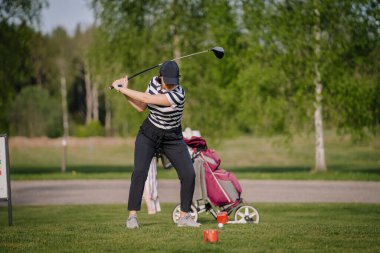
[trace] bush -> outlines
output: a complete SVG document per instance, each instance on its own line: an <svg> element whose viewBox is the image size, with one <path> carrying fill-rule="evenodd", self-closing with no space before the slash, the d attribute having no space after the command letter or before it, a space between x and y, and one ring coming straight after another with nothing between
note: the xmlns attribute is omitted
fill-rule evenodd
<svg viewBox="0 0 380 253"><path fill-rule="evenodd" d="M88 124L84 125L78 125L74 127L73 135L79 137L102 136L106 135L105 134L105 131L103 127L100 123L101 122L93 121Z"/></svg>
<svg viewBox="0 0 380 253"><path fill-rule="evenodd" d="M41 136L56 137L61 136L63 132L62 125L60 102L59 98L55 98L49 95L49 92L37 86L28 86L23 88L16 98L11 107L10 118L10 130L12 135L19 135L31 137L36 136Z"/></svg>

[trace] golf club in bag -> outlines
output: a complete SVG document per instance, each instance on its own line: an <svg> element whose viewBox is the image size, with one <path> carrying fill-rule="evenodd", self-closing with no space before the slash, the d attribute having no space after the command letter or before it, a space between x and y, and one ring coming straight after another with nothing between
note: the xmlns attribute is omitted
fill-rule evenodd
<svg viewBox="0 0 380 253"><path fill-rule="evenodd" d="M213 48L199 52L191 54L174 59L173 59L169 61L174 61L188 57L212 51L214 54L218 59L222 59L224 55L224 49L221 47L213 47ZM164 62L161 63L156 65L148 68L132 75L133 76L128 77L128 80L130 80L135 77L141 74L158 67L162 65ZM109 89L111 90L114 88L111 86L109 86ZM119 87L123 86L120 83Z"/></svg>

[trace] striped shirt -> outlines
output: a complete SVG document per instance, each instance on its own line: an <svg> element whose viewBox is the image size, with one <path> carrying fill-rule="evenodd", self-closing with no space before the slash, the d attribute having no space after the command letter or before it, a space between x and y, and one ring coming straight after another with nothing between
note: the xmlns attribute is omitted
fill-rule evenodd
<svg viewBox="0 0 380 253"><path fill-rule="evenodd" d="M157 94L165 94L171 105L172 106L164 106L151 104L147 104L150 111L148 118L152 124L161 129L172 129L181 126L182 114L183 114L185 98L185 92L183 88L178 84L173 90L169 91L163 90L160 83L156 82L156 77L153 77L150 82L146 91L146 93L154 95Z"/></svg>

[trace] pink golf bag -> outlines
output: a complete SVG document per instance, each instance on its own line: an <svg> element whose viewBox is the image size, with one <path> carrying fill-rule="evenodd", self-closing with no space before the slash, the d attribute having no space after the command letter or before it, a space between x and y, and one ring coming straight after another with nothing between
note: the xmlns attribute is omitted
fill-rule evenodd
<svg viewBox="0 0 380 253"><path fill-rule="evenodd" d="M234 218L226 223L241 224L259 224L259 214L256 208L246 203L241 196L242 189L235 176L231 173L220 168L221 160L217 153L213 150L208 148L205 140L200 137L193 136L189 139L184 138L193 161L193 165L196 176L195 181L195 186L193 200L190 213L193 220L197 221L200 213L209 212L217 221L218 213L225 212L230 216L234 213ZM181 213L181 204L177 204L172 213L172 218L174 223L178 223Z"/></svg>
<svg viewBox="0 0 380 253"><path fill-rule="evenodd" d="M242 188L234 175L230 172L224 170L220 168L221 160L217 153L213 150L208 148L206 142L203 138L194 136L190 139L184 139L186 143L189 147L191 149L192 159L200 159L202 160L205 183L207 191L207 196L210 201L213 205L218 207L227 206L230 208L232 208L240 203L240 197L242 192Z"/></svg>

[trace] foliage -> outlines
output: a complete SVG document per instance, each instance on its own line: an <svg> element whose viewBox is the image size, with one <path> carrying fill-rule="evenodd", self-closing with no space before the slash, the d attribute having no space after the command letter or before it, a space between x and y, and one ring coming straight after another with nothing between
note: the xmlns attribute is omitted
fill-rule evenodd
<svg viewBox="0 0 380 253"><path fill-rule="evenodd" d="M47 91L37 86L28 86L23 88L14 101L11 109L12 115L11 113L10 123L12 131L11 135L20 135L32 137L35 136L42 136L46 135L50 137L57 137L62 135L60 105L58 100L50 96Z"/></svg>
<svg viewBox="0 0 380 253"><path fill-rule="evenodd" d="M314 1L261 1L255 0L233 1L161 1L115 1L111 2L96 0L92 3L97 6L98 16L101 21L100 30L109 40L108 46L114 50L112 59L118 60L127 73L132 73L145 67L163 59L168 59L179 50L184 54L219 45L226 49L226 56L221 62L204 55L181 61L182 82L187 92L188 102L182 125L201 129L205 135L226 136L239 133L270 134L290 134L295 132L313 129L314 74L314 65L316 61L314 54L314 18L316 5ZM348 2L321 1L319 11L321 16L322 48L322 57L321 66L324 89L324 113L329 127L336 127L355 136L362 136L369 131L373 134L379 121L378 86L377 68L379 64L375 57L379 48L379 23L375 20L380 9L370 1L356 1L352 5ZM174 42L178 33L180 38L179 45ZM114 118L114 124L121 125L120 121ZM117 69L114 76L121 75ZM107 99L116 99L111 94ZM366 96L368 100L358 99ZM118 15L113 14L118 10Z"/></svg>
<svg viewBox="0 0 380 253"><path fill-rule="evenodd" d="M379 23L376 19L380 12L379 6L374 5L374 1L356 1L352 4L348 2L333 2L325 4L323 11L325 12L324 24L326 31L326 42L325 46L329 56L326 62L323 73L326 91L325 102L328 107L326 111L328 123L338 127L339 131L345 133L349 133L356 139L361 139L368 134L376 134L376 128L379 124L379 109L378 101L380 85L379 78L379 60L380 36Z"/></svg>
<svg viewBox="0 0 380 253"><path fill-rule="evenodd" d="M26 0L0 0L0 20L9 23L27 23L32 25L39 23L39 15L42 9L48 5L46 0L32 0L34 1Z"/></svg>
<svg viewBox="0 0 380 253"><path fill-rule="evenodd" d="M41 9L46 6L46 1L1 1L0 43L0 57L5 60L0 63L0 82L2 89L0 96L0 131L9 131L10 105L22 88L31 85L37 85L46 91L60 103L60 81L63 76L67 81L70 125L83 125L89 122L89 114L99 111L99 117L92 118L100 122L107 136L114 135L124 136L135 135L146 114L137 114L120 94L110 92L105 88L117 78L134 73L169 59L218 46L225 47L226 53L223 60L204 54L179 61L181 72L181 82L186 91L187 100L182 126L198 129L206 136L220 138L243 134L266 135L283 134L290 136L299 132L310 132L313 128L313 118L315 95L315 63L319 65L323 87L323 115L326 128L338 129L338 133L350 133L356 140L377 134L380 122L380 24L378 19L380 9L375 0L336 1L330 0L323 1L229 0L144 1L130 0L92 0L91 4L96 16L96 25L83 30L78 26L75 36L69 36L64 29L59 27L50 34L44 35L35 31ZM129 86L143 92L152 76L158 74L156 69L132 80ZM321 59L315 59L315 15L317 10L320 15L321 44ZM92 86L85 85L86 75ZM95 94L89 104L89 93Z"/></svg>
<svg viewBox="0 0 380 253"><path fill-rule="evenodd" d="M103 136L105 135L103 126L99 123L101 122L93 121L88 124L84 125L80 125L74 126L74 129L72 134L73 136L82 137L99 136Z"/></svg>
<svg viewBox="0 0 380 253"><path fill-rule="evenodd" d="M24 86L30 85L34 77L32 52L33 50L31 39L35 33L32 26L38 24L40 12L45 5L46 7L46 1L42 0L31 1L13 0L0 0L0 60L0 83L1 87L0 98L0 132L7 132L9 128L10 107L15 96Z"/></svg>
<svg viewBox="0 0 380 253"><path fill-rule="evenodd" d="M24 85L29 82L32 71L30 59L30 49L26 43L25 43L30 36L31 30L27 26L23 25L20 26L10 25L2 21L0 23L0 58L2 59L0 62L0 82L2 90L0 93L0 130L4 131L8 130L8 118L10 115L10 105L16 94Z"/></svg>

